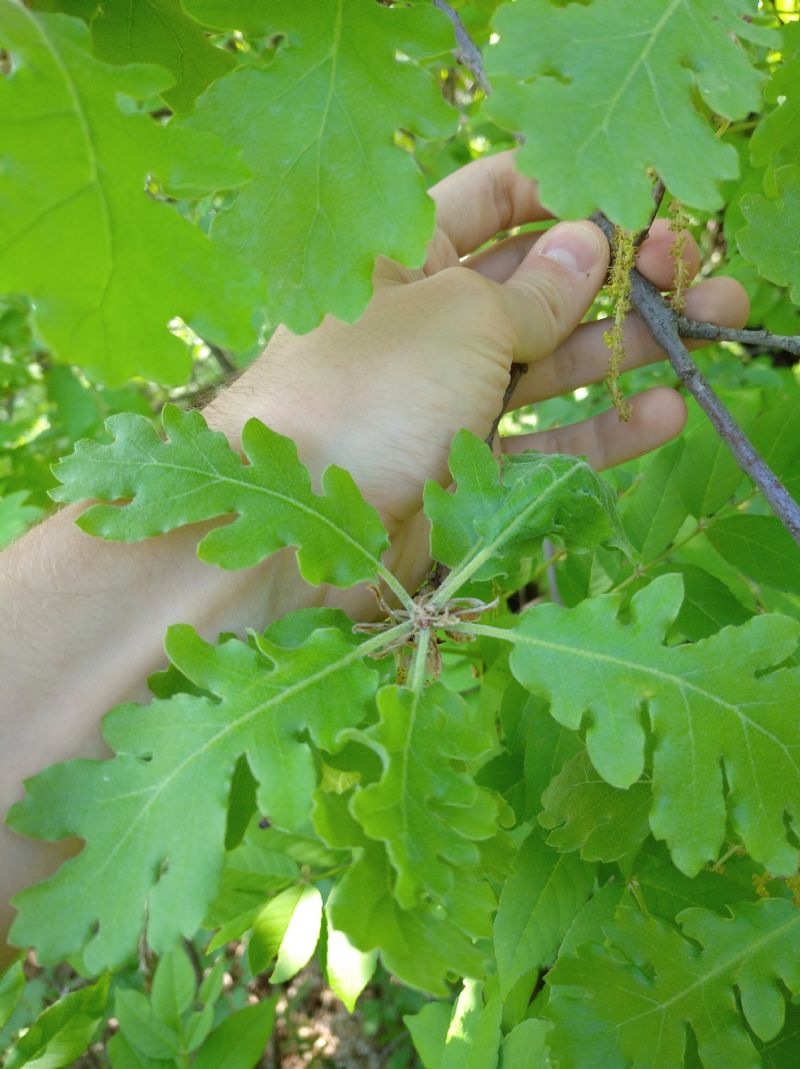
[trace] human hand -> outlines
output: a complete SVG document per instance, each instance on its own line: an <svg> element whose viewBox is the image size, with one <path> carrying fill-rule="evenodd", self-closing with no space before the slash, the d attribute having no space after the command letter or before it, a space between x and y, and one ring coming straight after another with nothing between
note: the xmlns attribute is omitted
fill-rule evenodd
<svg viewBox="0 0 800 1069"><path fill-rule="evenodd" d="M536 184L515 171L510 152L469 164L430 191L437 204L437 229L424 269L410 270L384 259L376 267L374 296L361 319L351 326L328 317L316 331L301 337L279 330L262 358L209 409L210 421L230 433L252 414L296 441L303 458L316 473L333 461L350 470L365 496L379 509L393 539L388 563L410 589L421 581L429 565L426 525L421 510L423 484L429 477L448 484L447 458L452 437L462 426L484 438L500 410L513 361L529 365L511 396L509 408L527 405L603 379L608 359L603 322L580 323L606 279L610 253L602 232L590 222L561 223L549 230L509 238L474 254L500 231L550 217L538 201ZM638 456L675 437L685 422L685 405L677 391L659 387L635 397L632 420L622 424L613 410L567 428L502 439L502 449L584 454L598 470ZM743 288L730 278L704 280L687 295L686 315L732 327L746 321L748 302ZM675 265L668 252L674 236L658 222L639 252L637 265L660 289L670 289ZM661 358L663 354L634 314L626 324L626 370ZM691 241L684 252L690 278L698 273L699 253Z"/></svg>

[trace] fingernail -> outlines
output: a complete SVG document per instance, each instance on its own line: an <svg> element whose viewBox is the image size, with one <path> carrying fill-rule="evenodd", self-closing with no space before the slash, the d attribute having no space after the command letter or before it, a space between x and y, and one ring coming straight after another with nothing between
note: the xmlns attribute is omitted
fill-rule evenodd
<svg viewBox="0 0 800 1069"><path fill-rule="evenodd" d="M539 254L559 262L576 273L585 274L599 261L602 251L598 234L593 228L578 223L564 222L556 225L536 244L535 249Z"/></svg>

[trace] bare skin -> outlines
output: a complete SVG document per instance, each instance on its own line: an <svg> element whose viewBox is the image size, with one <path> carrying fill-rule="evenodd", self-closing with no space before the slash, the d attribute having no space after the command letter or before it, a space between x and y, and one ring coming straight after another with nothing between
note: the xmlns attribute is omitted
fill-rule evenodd
<svg viewBox="0 0 800 1069"><path fill-rule="evenodd" d="M513 361L529 364L512 398L512 407L527 405L602 379L608 359L600 323L579 324L605 280L610 250L601 232L589 222L561 223L546 232L508 239L476 255L470 255L500 231L548 217L538 200L536 184L516 173L508 153L467 166L433 189L439 225L424 269L413 271L383 260L376 266L374 298L358 323L349 326L329 318L315 331L301 338L280 330L262 357L205 410L209 422L236 443L243 423L253 415L293 439L315 477L332 461L350 470L367 498L379 509L393 540L385 561L411 591L429 570L427 530L420 510L425 479L448 483L447 456L452 436L463 426L484 437L499 411ZM303 605L337 604L364 618L375 612L368 593L308 587L297 577L290 550L247 572L228 573L200 564L194 553L200 531L192 527L136 545L107 544L84 535L71 521L78 510L69 508L53 516L0 557L0 681L0 813L22 795L22 780L48 764L78 756L104 756L99 724L106 710L125 700L146 700L145 677L163 663L162 638L169 623L189 622L211 640L221 631L260 626ZM572 427L502 440L502 449L582 453L599 469L642 455L679 434L685 420L685 403L676 391L656 388L635 398L633 420L622 425L613 411ZM7 902L17 890L49 874L64 857L65 848L16 838L4 826L0 830L0 937L14 914ZM737 328L747 320L747 296L735 280L722 278L700 282L688 295L686 315ZM658 224L639 252L638 266L662 290L671 287L673 264L668 252L673 237ZM649 363L664 356L634 316L627 325L627 368ZM691 243L684 254L693 277L698 268L698 251Z"/></svg>

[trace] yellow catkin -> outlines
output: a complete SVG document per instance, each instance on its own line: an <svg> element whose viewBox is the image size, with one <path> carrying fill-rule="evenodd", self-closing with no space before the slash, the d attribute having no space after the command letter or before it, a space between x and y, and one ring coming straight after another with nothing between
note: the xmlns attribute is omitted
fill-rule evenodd
<svg viewBox="0 0 800 1069"><path fill-rule="evenodd" d="M688 279L688 270L684 255L688 242L688 228L689 220L683 205L677 199L673 198L669 201L668 209L670 217L669 230L677 236L671 246L669 254L675 264L673 273L674 283L673 289L670 299L671 308L678 314L682 313L685 304Z"/></svg>
<svg viewBox="0 0 800 1069"><path fill-rule="evenodd" d="M610 290L615 303L613 325L604 334L604 340L610 352L605 380L620 421L626 422L630 420L634 409L631 402L625 399L619 386L620 371L624 358L624 322L631 308L631 295L630 272L634 264L635 257L634 232L615 226L613 242L613 256L610 277Z"/></svg>

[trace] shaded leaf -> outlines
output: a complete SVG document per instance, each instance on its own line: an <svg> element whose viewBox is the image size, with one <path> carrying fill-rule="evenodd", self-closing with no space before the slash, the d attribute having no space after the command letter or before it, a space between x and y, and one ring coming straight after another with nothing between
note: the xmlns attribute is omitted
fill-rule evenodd
<svg viewBox="0 0 800 1069"><path fill-rule="evenodd" d="M91 1042L104 1018L109 988L109 978L105 977L96 984L82 988L65 996L42 1012L31 1026L17 1041L4 1064L5 1069L20 1069L27 1065L34 1066L38 1069L59 1069L72 1064Z"/></svg>
<svg viewBox="0 0 800 1069"><path fill-rule="evenodd" d="M680 576L669 575L658 578L633 597L629 625L618 620L619 598L612 595L586 601L570 611L548 604L527 611L509 637L515 646L510 659L512 671L525 686L550 698L553 715L559 722L576 730L587 720L586 743L594 768L612 785L626 789L643 774L645 735L639 712L645 706L654 739L652 831L667 842L676 865L690 876L718 855L727 817L751 854L773 872L794 872L797 854L787 839L784 812L800 813L800 734L796 714L797 673L792 670L764 671L786 659L796 647L800 625L780 615L761 616L692 645L663 647L663 635L677 614L683 594ZM723 763L729 789L723 792Z"/></svg>
<svg viewBox="0 0 800 1069"><path fill-rule="evenodd" d="M709 526L706 535L710 543L729 563L755 580L786 591L800 593L800 548L778 519L772 516L736 515Z"/></svg>
<svg viewBox="0 0 800 1069"><path fill-rule="evenodd" d="M502 992L505 996L517 980L527 973L548 964L555 956L559 944L575 915L589 896L594 879L594 866L583 861L575 853L561 854L546 844L542 833L537 829L526 839L519 852L514 873L505 883L501 895L494 927L494 939L498 973Z"/></svg>
<svg viewBox="0 0 800 1069"><path fill-rule="evenodd" d="M548 845L560 851L580 850L580 856L587 861L614 861L638 847L649 834L648 813L652 802L649 782L639 781L624 791L613 787L600 777L593 767L586 752L581 751L565 764L559 773L551 782L542 797L543 812L538 815L539 823L551 832L547 837Z"/></svg>
<svg viewBox="0 0 800 1069"><path fill-rule="evenodd" d="M792 301L800 304L800 249L795 239L800 222L800 167L791 165L778 168L774 175L776 195L772 200L758 194L743 197L741 208L748 224L736 234L736 239L742 255L755 265L760 275L772 282L789 288Z"/></svg>
<svg viewBox="0 0 800 1069"><path fill-rule="evenodd" d="M212 1032L198 1052L193 1069L254 1069L263 1053L274 1026L274 1000L265 1000L231 1014Z"/></svg>
<svg viewBox="0 0 800 1069"><path fill-rule="evenodd" d="M733 918L723 918L700 909L689 909L680 916L682 934L661 922L628 909L605 929L614 952L593 943L580 949L577 956L562 957L547 977L552 990L545 1014L555 1024L549 1036L552 1051L562 1069L634 1065L643 1069L668 1069L683 1064L687 1023L695 1034L701 1063L708 1069L726 1066L757 1066L760 1060L743 1019L762 1041L777 1036L784 1022L784 999L780 983L793 993L800 990L800 912L787 901L772 900L753 905L742 903Z"/></svg>

